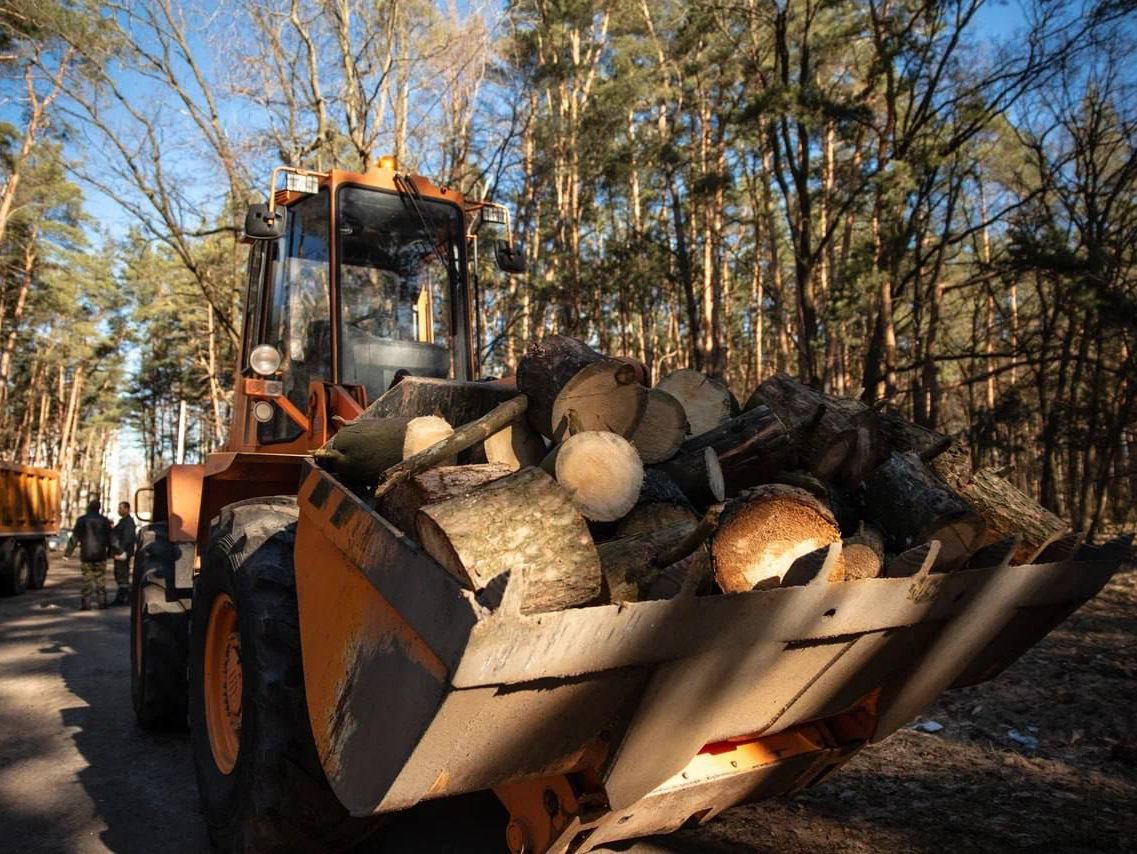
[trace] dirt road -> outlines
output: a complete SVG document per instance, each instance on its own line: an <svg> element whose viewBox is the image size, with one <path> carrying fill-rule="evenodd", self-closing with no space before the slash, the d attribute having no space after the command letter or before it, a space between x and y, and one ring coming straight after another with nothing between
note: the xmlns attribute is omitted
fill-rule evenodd
<svg viewBox="0 0 1137 854"><path fill-rule="evenodd" d="M952 694L926 716L944 727L934 735L907 730L860 756L829 783L790 801L739 807L706 826L634 846L636 852L715 854L739 851L773 852L986 850L1111 851L1137 849L1137 574L1130 570L998 681ZM0 852L113 852L174 854L209 851L197 804L187 736L143 734L134 724L129 702L128 609L76 612L79 580L76 563L55 558L46 590L0 601ZM474 797L455 804L431 804L391 823L381 841L365 853L500 851L502 816L492 797Z"/></svg>

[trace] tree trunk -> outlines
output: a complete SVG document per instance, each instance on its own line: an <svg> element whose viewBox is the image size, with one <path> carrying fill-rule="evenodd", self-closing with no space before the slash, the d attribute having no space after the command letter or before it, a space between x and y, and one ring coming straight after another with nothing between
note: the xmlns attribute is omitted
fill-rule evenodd
<svg viewBox="0 0 1137 854"><path fill-rule="evenodd" d="M378 504L380 513L409 536L416 535L415 518L419 509L425 506L465 495L480 487L511 474L513 470L503 464L489 464L457 466L441 466L418 474L405 481L385 496Z"/></svg>
<svg viewBox="0 0 1137 854"><path fill-rule="evenodd" d="M659 390L667 392L680 402L686 414L692 436L698 436L717 427L732 416L734 407L732 395L723 382L691 369L680 369L663 378L656 386Z"/></svg>
<svg viewBox="0 0 1137 854"><path fill-rule="evenodd" d="M629 442L614 433L603 431L585 431L573 435L561 445L555 458L556 479L569 495L578 511L589 520L601 522L615 521L626 514L634 507L639 496L644 477L644 470L639 455Z"/></svg>
<svg viewBox="0 0 1137 854"><path fill-rule="evenodd" d="M426 552L465 585L478 592L508 571L511 585L521 584L520 609L523 614L542 613L586 604L598 599L602 586L601 564L584 520L575 509L567 492L538 468L527 468L458 498L423 507L415 520L418 538Z"/></svg>
<svg viewBox="0 0 1137 854"><path fill-rule="evenodd" d="M675 397L663 390L652 388L647 391L646 403L642 417L629 438L646 465L664 461L675 455L688 435L689 427L684 407Z"/></svg>

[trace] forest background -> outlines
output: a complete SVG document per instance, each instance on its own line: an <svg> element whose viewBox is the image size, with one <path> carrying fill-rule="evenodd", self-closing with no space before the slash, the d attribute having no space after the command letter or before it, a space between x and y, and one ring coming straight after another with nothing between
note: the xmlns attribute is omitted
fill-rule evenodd
<svg viewBox="0 0 1137 854"><path fill-rule="evenodd" d="M685 365L723 376L741 398L773 371L788 371L834 393L894 404L918 423L964 437L977 463L994 466L1091 535L1137 517L1137 71L1137 4L1127 0L1001 5L975 0L509 0L482 5L458 0L285 0L203 4L190 0L2 0L0 24L0 458L61 469L69 513L87 496L120 490L124 460L136 455L143 475L174 460L180 406L188 413L187 462L225 442L246 252L238 229L247 203L262 200L272 165L364 169L385 154L444 185L510 205L529 273L481 281L479 349L484 374L509 372L530 337L558 331L643 360L656 378Z"/></svg>

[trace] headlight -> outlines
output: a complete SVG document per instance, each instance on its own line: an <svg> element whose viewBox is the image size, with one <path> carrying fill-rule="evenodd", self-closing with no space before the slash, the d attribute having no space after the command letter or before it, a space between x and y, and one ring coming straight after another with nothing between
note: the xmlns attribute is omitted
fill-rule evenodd
<svg viewBox="0 0 1137 854"><path fill-rule="evenodd" d="M276 373L280 366L282 359L280 352L272 346L267 344L262 344L254 348L250 355L249 364L253 371L262 376L270 376Z"/></svg>

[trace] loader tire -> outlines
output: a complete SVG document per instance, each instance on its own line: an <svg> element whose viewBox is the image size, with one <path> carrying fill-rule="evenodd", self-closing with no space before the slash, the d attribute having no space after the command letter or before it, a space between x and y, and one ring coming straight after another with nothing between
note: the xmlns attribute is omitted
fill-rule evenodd
<svg viewBox="0 0 1137 854"><path fill-rule="evenodd" d="M352 819L336 798L323 773L310 730L304 688L293 564L297 510L294 498L259 498L226 506L215 521L195 591L194 616L191 638L190 689L191 738L196 775L203 809L214 845L224 852L315 852L346 850L375 829L375 819Z"/></svg>
<svg viewBox="0 0 1137 854"><path fill-rule="evenodd" d="M30 570L28 580L28 589L35 590L42 589L46 582L46 578L49 568L49 562L47 548L42 542L31 548Z"/></svg>
<svg viewBox="0 0 1137 854"><path fill-rule="evenodd" d="M166 602L166 578L173 570L175 553L168 541L166 524L158 523L143 529L135 556L131 595L131 696L137 722L144 729L156 732L186 728L188 687L187 670L190 615L181 602Z"/></svg>
<svg viewBox="0 0 1137 854"><path fill-rule="evenodd" d="M20 595L27 589L31 566L27 549L17 542L11 553L7 568L0 568L0 596L9 596Z"/></svg>

